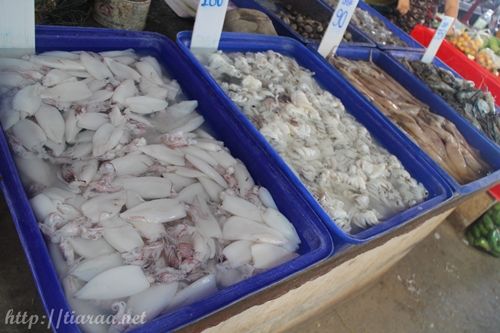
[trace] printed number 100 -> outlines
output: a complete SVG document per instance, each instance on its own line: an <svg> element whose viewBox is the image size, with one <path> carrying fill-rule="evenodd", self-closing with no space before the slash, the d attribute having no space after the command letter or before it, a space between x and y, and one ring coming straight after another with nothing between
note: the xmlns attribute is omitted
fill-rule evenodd
<svg viewBox="0 0 500 333"><path fill-rule="evenodd" d="M202 2L201 6L204 7L221 7L223 5L224 1L225 0L202 0Z"/></svg>

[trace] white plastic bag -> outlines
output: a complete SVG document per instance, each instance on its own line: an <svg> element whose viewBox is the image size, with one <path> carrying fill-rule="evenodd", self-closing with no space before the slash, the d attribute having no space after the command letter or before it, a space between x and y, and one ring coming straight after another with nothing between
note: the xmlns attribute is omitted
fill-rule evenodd
<svg viewBox="0 0 500 333"><path fill-rule="evenodd" d="M180 17L187 18L191 17L195 17L199 2L199 0L165 0L168 6ZM229 1L228 7L228 11L237 7Z"/></svg>

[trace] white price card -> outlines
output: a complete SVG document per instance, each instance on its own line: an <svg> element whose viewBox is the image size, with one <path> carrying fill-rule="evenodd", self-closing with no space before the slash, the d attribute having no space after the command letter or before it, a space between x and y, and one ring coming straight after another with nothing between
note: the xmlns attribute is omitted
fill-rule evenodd
<svg viewBox="0 0 500 333"><path fill-rule="evenodd" d="M452 25L453 25L454 19L453 17L443 16L442 20L439 26L434 35L434 36L426 50L421 60L422 62L427 63L431 63L433 60L438 50Z"/></svg>
<svg viewBox="0 0 500 333"><path fill-rule="evenodd" d="M34 0L0 0L0 56L6 56L11 57L34 53L35 49L35 11Z"/></svg>
<svg viewBox="0 0 500 333"><path fill-rule="evenodd" d="M229 0L200 0L197 11L191 42L191 50L196 51L212 51L217 50L223 27L224 20Z"/></svg>
<svg viewBox="0 0 500 333"><path fill-rule="evenodd" d="M354 12L358 4L359 0L340 0L333 14L330 22L319 46L318 51L322 56L326 57L335 53L340 44Z"/></svg>

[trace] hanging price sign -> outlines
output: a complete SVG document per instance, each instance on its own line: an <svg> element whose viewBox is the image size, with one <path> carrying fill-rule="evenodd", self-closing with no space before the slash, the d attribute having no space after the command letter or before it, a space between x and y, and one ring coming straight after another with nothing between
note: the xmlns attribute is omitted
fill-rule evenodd
<svg viewBox="0 0 500 333"><path fill-rule="evenodd" d="M326 30L318 49L318 52L325 57L335 53L340 44L354 12L358 4L359 0L340 0L333 14L330 22Z"/></svg>
<svg viewBox="0 0 500 333"><path fill-rule="evenodd" d="M443 16L442 20L434 36L426 50L421 60L422 62L427 63L431 63L433 60L437 52L453 23L455 18L447 16Z"/></svg>
<svg viewBox="0 0 500 333"><path fill-rule="evenodd" d="M0 56L6 56L11 57L34 53L35 49L35 11L34 0L24 0L20 1L6 0L0 0Z"/></svg>
<svg viewBox="0 0 500 333"><path fill-rule="evenodd" d="M196 51L212 51L217 50L223 27L224 20L228 5L229 0L200 0L198 7L191 42L191 50Z"/></svg>

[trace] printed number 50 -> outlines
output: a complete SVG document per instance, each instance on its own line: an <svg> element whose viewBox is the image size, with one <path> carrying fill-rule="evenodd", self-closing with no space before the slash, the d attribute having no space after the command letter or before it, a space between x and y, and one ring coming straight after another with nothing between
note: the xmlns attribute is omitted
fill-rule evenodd
<svg viewBox="0 0 500 333"><path fill-rule="evenodd" d="M201 5L203 7L209 6L210 7L221 7L223 5L224 1L225 0L203 0L203 1Z"/></svg>

